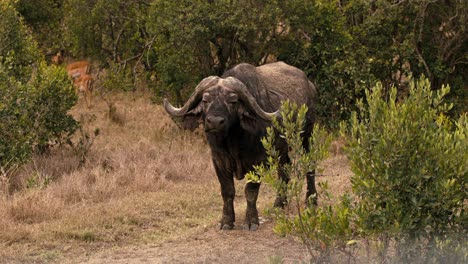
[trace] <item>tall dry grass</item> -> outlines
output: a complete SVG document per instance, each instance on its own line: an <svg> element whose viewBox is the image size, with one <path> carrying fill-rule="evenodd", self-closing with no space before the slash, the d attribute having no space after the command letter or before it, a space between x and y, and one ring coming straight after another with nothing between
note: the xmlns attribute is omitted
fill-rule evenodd
<svg viewBox="0 0 468 264"><path fill-rule="evenodd" d="M108 105L101 101L95 100L93 108L88 109L81 104L72 109L71 114L82 121L83 128L93 137L92 133L97 127L100 132L94 139L87 153L86 162L82 164L74 148L57 148L42 156L34 156L32 161L18 169L10 181L1 181L0 208L0 244L9 245L21 242L41 242L59 240L112 240L114 235L98 234L102 230L109 229L117 233L124 232L126 227L119 229L116 225L126 226L128 220L138 227L138 222L145 222L145 217L155 217L152 213L138 215L135 209L156 210L158 205L140 203L146 199L152 201L162 199L167 201L160 201L160 206L175 206L172 201L180 201L181 197L192 199L193 194L184 194L184 185L194 182L209 182L205 185L217 190L213 183L215 179L208 147L200 134L181 131L167 116L161 106L150 104L149 96L144 94L133 97L122 94L113 96L114 106L113 115L119 115L120 122L116 122L109 116ZM79 142L80 136L78 132L73 142Z"/></svg>

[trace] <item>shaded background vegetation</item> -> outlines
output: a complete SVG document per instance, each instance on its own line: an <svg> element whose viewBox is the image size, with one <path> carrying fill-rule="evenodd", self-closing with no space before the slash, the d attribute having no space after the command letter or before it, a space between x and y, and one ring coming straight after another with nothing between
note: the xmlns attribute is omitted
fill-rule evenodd
<svg viewBox="0 0 468 264"><path fill-rule="evenodd" d="M266 1L258 0L217 1L203 0L190 1L136 0L47 0L48 4L38 0L21 0L16 3L17 9L24 18L44 54L55 54L59 49L74 57L88 57L101 63L102 67L107 67L111 62L127 69L127 73L133 82L145 80L157 96L173 96L180 104L199 80L207 75L220 74L226 69L240 62L247 62L257 65L278 59L303 69L316 84L320 92L320 117L334 126L339 120L348 118L355 105L356 99L363 97L363 90L381 80L387 90L395 84L403 97L407 92L405 78L410 72L417 77L422 74L428 77L435 90L443 84L450 84L452 88L451 98L455 103L454 112L466 111L467 99L467 24L468 4L462 0L433 1L425 0L406 1L402 0L393 1L385 0L370 1L364 0L333 1L313 0Z"/></svg>

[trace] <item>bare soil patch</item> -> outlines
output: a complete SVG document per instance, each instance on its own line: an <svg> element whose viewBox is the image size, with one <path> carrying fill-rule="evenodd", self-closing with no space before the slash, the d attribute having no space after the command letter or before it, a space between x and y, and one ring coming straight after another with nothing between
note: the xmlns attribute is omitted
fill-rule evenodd
<svg viewBox="0 0 468 264"><path fill-rule="evenodd" d="M276 261L289 262L307 262L307 253L303 245L289 238L280 238L271 231L273 225L271 222L263 224L261 229L256 232L251 232L237 229L228 232L224 231L220 231L214 226L210 226L204 231L186 238L171 240L161 244L146 245L137 247L126 247L102 251L96 254L80 260L77 262L90 263L103 263L107 262L118 263L268 263Z"/></svg>

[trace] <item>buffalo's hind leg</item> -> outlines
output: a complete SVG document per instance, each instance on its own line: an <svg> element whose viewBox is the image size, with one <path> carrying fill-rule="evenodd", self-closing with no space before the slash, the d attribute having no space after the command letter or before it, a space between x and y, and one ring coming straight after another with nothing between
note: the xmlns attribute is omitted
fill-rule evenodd
<svg viewBox="0 0 468 264"><path fill-rule="evenodd" d="M278 172L280 177L281 183L283 186L280 187L280 191L277 195L274 205L274 207L280 208L284 208L288 203L286 194L285 194L287 187L286 187L289 181L289 177L285 173L284 169L280 168ZM309 205L317 205L317 193L315 183L315 170L306 173L306 179L307 183L306 202Z"/></svg>
<svg viewBox="0 0 468 264"><path fill-rule="evenodd" d="M280 165L278 169L279 181L280 179L281 184L280 189L277 194L277 196L274 203L274 207L280 208L284 208L288 203L286 194L287 186L287 185L289 181L289 176L284 169L284 164L289 163L290 161L289 157L286 155L280 157Z"/></svg>
<svg viewBox="0 0 468 264"><path fill-rule="evenodd" d="M245 221L245 228L246 230L255 231L258 229L259 225L259 220L258 213L256 205L260 184L258 183L248 182L245 187L245 194L247 202L247 205Z"/></svg>
<svg viewBox="0 0 468 264"><path fill-rule="evenodd" d="M317 205L317 193L315 183L315 170L314 170L310 172L307 172L306 177L307 181L307 185L306 202L309 205Z"/></svg>
<svg viewBox="0 0 468 264"><path fill-rule="evenodd" d="M306 176L307 186L306 199L306 203L309 205L317 205L317 192L315 184L315 170L314 170L307 172ZM308 152L310 151L310 147L309 138L305 137L304 137L302 142L304 149ZM312 134L313 122L310 122L312 123L305 127L307 127L305 135L310 135Z"/></svg>

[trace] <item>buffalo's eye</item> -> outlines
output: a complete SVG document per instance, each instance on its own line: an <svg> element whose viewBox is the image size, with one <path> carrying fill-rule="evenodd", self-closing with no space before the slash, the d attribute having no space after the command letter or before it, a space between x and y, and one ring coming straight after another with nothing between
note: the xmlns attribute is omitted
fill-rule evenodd
<svg viewBox="0 0 468 264"><path fill-rule="evenodd" d="M233 104L234 104L238 102L238 98L237 94L229 94L226 101L228 102L226 103Z"/></svg>
<svg viewBox="0 0 468 264"><path fill-rule="evenodd" d="M203 103L206 104L210 102L211 100L211 98L209 94L204 94L202 100Z"/></svg>

